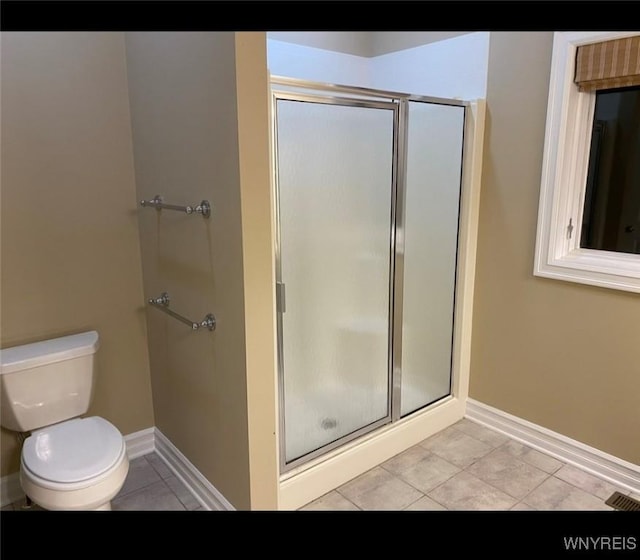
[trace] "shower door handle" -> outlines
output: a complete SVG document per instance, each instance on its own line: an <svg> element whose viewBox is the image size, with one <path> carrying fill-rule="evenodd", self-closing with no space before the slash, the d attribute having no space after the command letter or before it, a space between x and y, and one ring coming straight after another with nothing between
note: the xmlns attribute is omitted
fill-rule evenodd
<svg viewBox="0 0 640 560"><path fill-rule="evenodd" d="M285 285L284 283L280 282L276 282L276 303L278 312L283 313L286 311Z"/></svg>

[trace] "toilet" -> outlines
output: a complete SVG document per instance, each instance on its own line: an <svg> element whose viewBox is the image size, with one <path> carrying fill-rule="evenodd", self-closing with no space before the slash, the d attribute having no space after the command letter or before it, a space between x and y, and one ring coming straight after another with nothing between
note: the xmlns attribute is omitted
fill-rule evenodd
<svg viewBox="0 0 640 560"><path fill-rule="evenodd" d="M24 441L21 453L20 482L25 494L36 504L47 510L111 510L111 500L123 487L129 467L124 437L114 425L99 416L84 417L91 403L95 375L94 358L99 346L99 334L95 331L81 333L0 350L0 424L8 430L30 434Z"/></svg>

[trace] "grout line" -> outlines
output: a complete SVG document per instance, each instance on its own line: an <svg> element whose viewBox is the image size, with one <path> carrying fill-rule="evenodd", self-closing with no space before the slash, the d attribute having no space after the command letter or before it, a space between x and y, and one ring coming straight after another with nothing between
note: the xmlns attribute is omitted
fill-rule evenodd
<svg viewBox="0 0 640 560"><path fill-rule="evenodd" d="M146 455L145 454L145 459L147 462L153 469L160 478L164 480L165 478L162 474L154 464L154 463L148 460ZM155 452L153 452L148 455L155 455L157 459L161 460L160 459Z"/></svg>
<svg viewBox="0 0 640 560"><path fill-rule="evenodd" d="M553 473L552 477L559 481L569 485L578 490L592 496L605 503L607 498L604 499L589 491L574 484L573 483L555 476L555 473ZM598 477L590 475L597 479L607 483L614 487L614 491L616 490L620 490L606 481L603 480ZM610 506L608 506L612 509L616 509ZM576 469L581 470L577 466ZM559 470L555 472L557 472L561 469L557 469ZM586 474L591 474L590 472Z"/></svg>
<svg viewBox="0 0 640 560"><path fill-rule="evenodd" d="M513 496L506 491L497 487L493 484L471 473L467 473L474 476L483 482L489 485L507 495L515 499L520 503L536 489L552 476L553 476L553 473L548 473L538 467L529 463L522 458L509 453L506 451L504 452L507 453L513 458L530 467L535 469L541 472L545 475L545 478L533 488L523 496L520 498ZM507 444L511 439L510 437L509 440L503 443L500 447ZM463 470L466 471L471 465ZM500 448L495 448L494 451L499 449Z"/></svg>
<svg viewBox="0 0 640 560"><path fill-rule="evenodd" d="M423 494L415 500L411 502L404 508L402 509L405 509L409 507L413 504L425 497L427 497L421 492L419 493Z"/></svg>
<svg viewBox="0 0 640 560"><path fill-rule="evenodd" d="M529 451L536 453L560 463L559 467L550 473L540 467L535 465L527 460L524 455L520 456L512 453L505 449L504 452L534 468L540 470L551 477L562 468L569 464L546 453L533 448L526 444L510 437L507 441L501 444L500 448L505 447L510 443L515 443Z"/></svg>
<svg viewBox="0 0 640 560"><path fill-rule="evenodd" d="M504 490L485 480L475 475L467 470L481 460L487 457L488 455L506 445L511 441L516 441L509 437L508 440L496 447L492 447L491 451L482 456L463 468L461 468L460 472L466 472L471 476L473 476L482 482L505 495L513 499L518 500L509 509L504 511L509 511L519 503L524 503L524 499L532 492L552 476L553 476L553 473L548 473L538 467L529 463L522 458L512 454L509 454L515 459L530 467L538 470L546 475L544 479L524 496L520 498L513 496ZM460 473L456 473L456 475L452 475L451 477L432 489L426 494L429 498L433 500L433 498L428 494L455 476ZM470 437L475 440L490 446L487 442L483 442L475 437L465 433L458 429L453 426L456 430ZM430 451L442 459L446 460L445 458L440 456L436 452L429 450ZM485 429L491 430L491 428L487 428ZM561 468L560 466L555 472ZM508 453L507 451L504 452Z"/></svg>
<svg viewBox="0 0 640 560"><path fill-rule="evenodd" d="M446 479L427 491L427 493L415 487L411 483L396 475L395 476L411 486L418 491L422 493L426 497L443 506L446 510L450 510L428 494L432 492L442 485L446 483L462 472L466 472L471 476L473 476L482 482L490 486L496 490L509 497L517 500L518 498L512 496L503 490L480 478L466 471L472 466L506 443L508 442L505 442L496 447L493 446L488 443L481 440L456 428L455 424L449 427L464 435L491 448L489 451L480 457L474 460L469 464L464 467L461 467L453 463L446 458L441 456L435 451L424 447L427 451L444 461L459 469L459 472L453 474ZM443 432L443 430L430 437L435 437ZM516 505L515 503L512 507Z"/></svg>
<svg viewBox="0 0 640 560"><path fill-rule="evenodd" d="M191 492L182 482L176 475L171 475L177 481L178 485L185 489L185 493L189 494L190 497L195 499L196 503L198 503L198 507L203 507L199 503L196 497ZM170 489L187 511L191 511L196 508L190 509L188 505L185 501L181 499L180 495L170 487ZM167 480L172 477L168 477L163 479L168 486Z"/></svg>
<svg viewBox="0 0 640 560"><path fill-rule="evenodd" d="M335 492L341 497L350 503L360 511L363 511L360 507L351 500L344 495L337 489L337 488L305 504L299 508L297 509L299 510L305 507L310 504L315 502L321 499L326 496L332 492Z"/></svg>
<svg viewBox="0 0 640 560"><path fill-rule="evenodd" d="M520 499L518 503L522 502L523 503L528 506L531 507L534 507L523 501L532 493L548 480L548 479L552 477L554 475L545 472L546 476L542 481L528 492L521 498Z"/></svg>
<svg viewBox="0 0 640 560"><path fill-rule="evenodd" d="M465 469L461 469L455 465L447 461L446 462L459 469L459 471L451 475L447 478L426 492L416 487L408 481L398 475L394 475L394 476L424 495L421 497L430 497L427 492L430 492L441 485L447 482L452 478L456 476ZM438 456L440 459L444 460L442 457ZM394 473L389 473L392 474ZM429 498L432 499L434 498ZM444 504L439 504L442 505Z"/></svg>
<svg viewBox="0 0 640 560"><path fill-rule="evenodd" d="M123 497L128 496L134 493L147 488L151 485L158 482L158 480L153 480L149 481L145 481L145 483L138 487L123 493L122 494L122 490L113 498L114 500ZM151 468L153 473L154 473L158 476L159 480L164 480L162 476L158 472L155 468L152 463L147 460L146 455L142 455L142 456L135 458L134 461L139 461L143 460L147 467ZM127 476L129 476L129 472ZM126 486L126 479L125 484Z"/></svg>
<svg viewBox="0 0 640 560"><path fill-rule="evenodd" d="M428 497L426 492L415 486L410 482L401 476L401 474L394 473L386 468L381 464L380 467L388 473L396 478L400 480L422 494L422 497ZM423 448L430 454L435 456L444 461L455 468L459 469L459 471L451 475L445 480L437 484L437 486L433 488L428 491L429 492L434 489L441 484L443 484L464 470L437 454L427 448ZM421 459L412 465L414 466L421 462Z"/></svg>
<svg viewBox="0 0 640 560"><path fill-rule="evenodd" d="M410 503L401 510L405 510L418 501L428 496L425 495L420 491L423 495L418 498Z"/></svg>
<svg viewBox="0 0 640 560"><path fill-rule="evenodd" d="M497 449L505 444L506 442L501 443L496 446L480 439L464 431L459 428L456 428L456 424L461 421L459 421L450 426L450 427L463 434L474 439L479 442L489 446L492 448L492 451ZM485 426L467 418L462 418L467 420L480 428L487 430L495 434L508 438L508 441L512 439L512 438L492 428Z"/></svg>
<svg viewBox="0 0 640 560"><path fill-rule="evenodd" d="M165 479L161 477L161 479L164 484L169 491L178 501L185 511L189 511L186 505L180 498L177 494L168 484ZM178 481L182 484L179 480L178 478Z"/></svg>
<svg viewBox="0 0 640 560"><path fill-rule="evenodd" d="M152 455L156 458L157 466L152 462L147 459L147 460L152 466L159 476L163 479L170 478L168 477L176 476L174 472L167 466L163 459L159 456L157 452L154 451L144 457L146 458L150 455ZM161 470L162 468L166 469L164 476Z"/></svg>
<svg viewBox="0 0 640 560"><path fill-rule="evenodd" d="M406 507L403 509L405 510L412 505L418 501L419 501L424 498L427 498L433 502L443 507L445 510L450 511L446 506L438 501L431 497L426 494L423 494L423 496L410 504ZM433 511L438 511L436 510L430 510Z"/></svg>

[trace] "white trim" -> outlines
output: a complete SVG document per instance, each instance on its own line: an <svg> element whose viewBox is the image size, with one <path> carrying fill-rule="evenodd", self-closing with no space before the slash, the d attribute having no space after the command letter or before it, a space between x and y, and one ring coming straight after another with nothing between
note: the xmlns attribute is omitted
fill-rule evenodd
<svg viewBox="0 0 640 560"><path fill-rule="evenodd" d="M19 473L16 472L6 476L3 476L0 480L0 507L4 507L8 505L24 498L24 493L21 487L19 479Z"/></svg>
<svg viewBox="0 0 640 560"><path fill-rule="evenodd" d="M534 275L633 292L640 292L640 255L585 249L580 248L580 237L595 98L595 93L581 93L573 83L576 51L579 45L637 35L640 31L612 32L555 32L554 38L550 80L535 254ZM570 219L574 229L570 239L566 233Z"/></svg>
<svg viewBox="0 0 640 560"><path fill-rule="evenodd" d="M614 485L635 493L640 493L640 466L626 461L563 435L508 413L472 399L468 399L467 404L466 417L476 422L506 435L526 445L583 470L609 482Z"/></svg>
<svg viewBox="0 0 640 560"><path fill-rule="evenodd" d="M157 428L152 427L129 434L124 437L127 448L127 455L130 460L155 452L166 463L168 467L187 488L205 510L235 510L232 505ZM19 482L19 473L17 472L0 478L0 508L24 498L24 493Z"/></svg>
<svg viewBox="0 0 640 560"><path fill-rule="evenodd" d="M124 436L127 449L127 455L129 460L131 460L153 452L155 448L155 439L154 428L148 428Z"/></svg>
<svg viewBox="0 0 640 560"><path fill-rule="evenodd" d="M205 510L236 510L233 506L166 437L155 427L155 451L158 455L189 490L202 506Z"/></svg>

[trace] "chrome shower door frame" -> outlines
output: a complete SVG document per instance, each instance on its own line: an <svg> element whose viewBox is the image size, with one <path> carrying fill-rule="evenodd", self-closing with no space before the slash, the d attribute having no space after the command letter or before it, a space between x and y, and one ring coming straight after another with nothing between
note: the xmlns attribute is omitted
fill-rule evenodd
<svg viewBox="0 0 640 560"><path fill-rule="evenodd" d="M279 438L280 474L287 473L342 446L401 418L402 344L405 210L408 121L409 101L419 101L434 104L460 106L466 110L467 105L464 101L423 96L365 88L313 82L289 78L272 76L272 123L275 212L275 263L277 314L277 330L279 421ZM298 458L287 462L285 444L286 421L284 411L284 366L283 329L284 296L283 291L281 243L280 190L277 172L278 150L278 103L281 99L295 101L387 109L394 111L393 128L391 199L391 212L389 226L389 296L387 356L388 360L388 399L386 416Z"/></svg>

